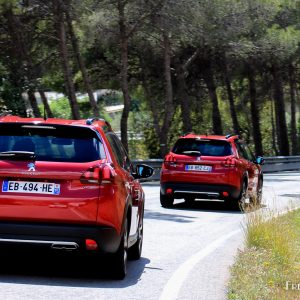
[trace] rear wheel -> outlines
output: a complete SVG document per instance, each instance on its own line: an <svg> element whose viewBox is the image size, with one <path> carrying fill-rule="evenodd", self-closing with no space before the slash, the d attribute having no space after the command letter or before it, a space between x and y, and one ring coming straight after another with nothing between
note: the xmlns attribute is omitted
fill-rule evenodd
<svg viewBox="0 0 300 300"><path fill-rule="evenodd" d="M128 230L127 219L125 222L124 228L124 232L121 241L120 245L117 251L113 256L113 277L116 279L122 279L126 276L127 270L128 247Z"/></svg>
<svg viewBox="0 0 300 300"><path fill-rule="evenodd" d="M165 208L169 208L173 206L174 199L173 197L168 195L164 195L160 193L160 200L161 206Z"/></svg>

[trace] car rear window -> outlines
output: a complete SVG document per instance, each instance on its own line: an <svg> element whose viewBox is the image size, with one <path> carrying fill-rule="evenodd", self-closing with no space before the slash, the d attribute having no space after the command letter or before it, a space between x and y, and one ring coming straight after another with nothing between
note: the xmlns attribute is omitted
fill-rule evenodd
<svg viewBox="0 0 300 300"><path fill-rule="evenodd" d="M179 139L175 144L172 150L172 152L178 154L197 155L197 154L205 156L227 156L232 154L232 151L230 143L225 141L215 140L192 139Z"/></svg>
<svg viewBox="0 0 300 300"><path fill-rule="evenodd" d="M0 152L13 151L24 151L35 152L36 160L43 161L66 162L88 162L105 158L105 154L102 142L100 140L95 132L91 129L77 126L55 125L51 125L47 126L30 124L14 124L9 123L5 124L0 124Z"/></svg>

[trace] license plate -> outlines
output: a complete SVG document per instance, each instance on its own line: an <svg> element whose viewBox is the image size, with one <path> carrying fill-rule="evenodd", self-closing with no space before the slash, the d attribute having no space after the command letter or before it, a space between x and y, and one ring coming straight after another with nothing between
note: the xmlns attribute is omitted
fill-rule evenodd
<svg viewBox="0 0 300 300"><path fill-rule="evenodd" d="M185 168L186 171L198 171L211 172L212 168L211 166L201 165L186 165Z"/></svg>
<svg viewBox="0 0 300 300"><path fill-rule="evenodd" d="M4 180L2 186L2 192L21 193L29 193L42 194L59 195L60 193L60 184L50 183L40 182L18 181L12 181Z"/></svg>

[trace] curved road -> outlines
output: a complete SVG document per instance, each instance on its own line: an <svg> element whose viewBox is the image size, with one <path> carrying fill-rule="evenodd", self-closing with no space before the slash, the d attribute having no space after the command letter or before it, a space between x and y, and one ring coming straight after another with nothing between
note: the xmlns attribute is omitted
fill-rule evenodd
<svg viewBox="0 0 300 300"><path fill-rule="evenodd" d="M51 259L47 257L32 257L25 259L16 255L1 258L0 271L0 300L13 299L81 299L131 299L168 299L226 299L226 285L229 275L229 267L233 262L238 249L243 247L243 224L245 215L236 211L230 211L220 202L197 202L190 206L178 201L172 209L163 209L159 203L159 183L144 183L144 189L146 194L144 246L142 260L129 262L127 277L122 281L109 280L104 273L100 278L94 275L93 271L95 267L105 268L101 265L97 266L93 261L87 262L63 258ZM281 211L291 207L300 206L300 172L284 172L282 173L265 174L263 210L276 210Z"/></svg>

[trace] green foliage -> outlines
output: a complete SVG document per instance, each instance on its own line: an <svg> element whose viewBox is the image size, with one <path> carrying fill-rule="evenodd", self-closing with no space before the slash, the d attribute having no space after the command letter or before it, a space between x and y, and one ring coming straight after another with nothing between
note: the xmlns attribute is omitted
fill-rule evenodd
<svg viewBox="0 0 300 300"><path fill-rule="evenodd" d="M24 117L26 116L25 106L24 101L22 97L22 89L19 87L11 84L11 82L7 81L4 79L0 80L0 112L9 111L10 113Z"/></svg>
<svg viewBox="0 0 300 300"><path fill-rule="evenodd" d="M63 75L58 69L57 71L46 74L41 80L41 84L49 89L49 90L63 93L64 91L64 87L63 89L64 83Z"/></svg>
<svg viewBox="0 0 300 300"><path fill-rule="evenodd" d="M66 98L60 98L60 99L53 101L50 103L50 107L53 113L54 117L59 118L71 119L71 111L68 99Z"/></svg>
<svg viewBox="0 0 300 300"><path fill-rule="evenodd" d="M116 131L120 130L120 111L109 116L105 113L104 106L123 104L120 76L121 55L120 48L120 13L117 4L126 4L124 8L124 16L130 38L128 40L128 80L132 101L129 122L129 145L132 156L137 158L146 157L156 158L160 156L159 138L154 128L154 117L161 128L166 115L170 110L174 111L171 124L167 130L169 147L181 135L184 122L178 84L177 63L185 68L184 88L190 103L190 115L193 131L199 133L211 133L213 127L211 98L203 75L208 61L212 68L213 76L212 81L216 88L224 133L232 132L233 128L228 101L228 94L224 83L223 64L226 59L235 106L242 136L253 146L253 129L258 124L252 124L250 110L248 72L249 66L253 67L256 85L257 105L259 112L263 147L265 155L275 155L277 142L273 137L273 131L278 130L274 108L271 104L273 95L272 66L276 65L281 72L285 104L285 108L289 107L289 92L290 76L288 67L292 65L295 70L295 82L299 81L300 10L299 1L289 0L191 0L177 1L169 0L161 2L145 1L119 1L71 0L69 9L81 54L84 60L94 90L102 89L119 91L114 93L106 93L97 99L101 107L101 115L109 119ZM0 0L0 109L9 109L15 114L26 115L26 107L21 95L29 88L66 93L66 86L63 74L58 46L56 17L51 2L38 0L30 1ZM163 34L167 35L170 42L171 52L171 69L173 100L173 108L165 105L166 94ZM82 73L80 72L67 30L67 48L76 91L85 92ZM55 117L71 118L70 104L66 97L50 103ZM85 98L79 104L82 117L90 117L92 113L88 102ZM286 115L288 122L291 118L289 108ZM300 130L300 120L297 120L298 137ZM192 64L187 64L192 57ZM270 117L274 113L274 120Z"/></svg>
<svg viewBox="0 0 300 300"><path fill-rule="evenodd" d="M69 100L65 97L55 100L51 101L50 106L51 109L55 118L57 118L72 119L71 108L70 110ZM90 106L90 104L87 99L84 99L78 102L80 113L82 118L88 118L93 116L92 110ZM101 108L100 111L100 115L108 121L111 121L111 119L107 113Z"/></svg>

